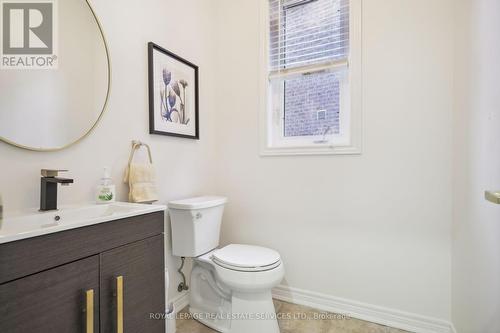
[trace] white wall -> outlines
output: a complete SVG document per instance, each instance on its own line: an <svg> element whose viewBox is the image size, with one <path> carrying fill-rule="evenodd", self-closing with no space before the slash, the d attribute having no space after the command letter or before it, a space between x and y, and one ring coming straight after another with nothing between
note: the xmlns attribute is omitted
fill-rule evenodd
<svg viewBox="0 0 500 333"><path fill-rule="evenodd" d="M39 153L22 150L0 142L0 192L3 196L6 213L39 206L40 168L66 168L70 170L68 176L75 179L75 184L60 189L60 204L70 204L91 201L104 166L113 166L113 178L118 187L119 199L126 200L128 190L121 182L130 149L130 140L139 139L151 144L157 173L161 204L171 199L210 192L213 187L211 163L214 143L214 93L215 85L213 33L213 8L207 0L123 0L119 2L112 0L93 0L94 8L101 22L109 44L113 74L111 97L108 108L101 122L92 134L82 142L64 151L52 153ZM147 44L150 40L200 65L200 83L201 141L149 135L148 116ZM173 265L178 266L178 261L169 256L168 263L171 269L171 297L175 296L178 278Z"/></svg>
<svg viewBox="0 0 500 333"><path fill-rule="evenodd" d="M257 0L219 0L218 5L202 0L152 0L132 1L93 0L93 4L104 28L110 47L113 69L113 86L108 110L96 130L84 141L62 152L38 153L25 151L0 143L0 188L7 213L39 205L39 168L68 168L76 183L60 191L61 205L91 201L103 166L112 166L121 199L126 199L126 187L120 182L132 139L140 139L152 144L158 175L161 202L175 198L217 191L231 198L224 220L223 243L242 242L274 247L281 252L287 268L285 285L445 319L450 319L450 297L453 305L453 319L460 333L499 332L500 288L500 239L499 208L482 200L482 190L500 185L500 165L498 132L500 83L497 62L499 57L500 5L495 0L385 0L364 0L363 54L364 82L364 153L360 156L338 156L262 158L258 156L258 88L259 22ZM147 78L146 42L154 41L200 65L201 131L201 142L148 135ZM453 292L450 291L450 237L452 176L451 133L453 95L455 102L453 272ZM457 3L455 67L453 63L453 3ZM177 274L172 274L171 298L176 294ZM167 261L171 268L179 263L170 256ZM455 95L452 88L455 71Z"/></svg>
<svg viewBox="0 0 500 333"><path fill-rule="evenodd" d="M484 190L488 189L499 190L500 186L500 70L498 63L500 56L500 3L495 0L456 0L457 7L456 28L456 62L454 132L455 159L454 164L454 206L452 292L453 321L459 333L495 333L500 331L500 207L483 200Z"/></svg>
<svg viewBox="0 0 500 333"><path fill-rule="evenodd" d="M259 13L257 0L220 0L218 33L217 148L217 190L230 198L223 224L223 242L255 243L280 250L287 270L285 285L444 319L450 319L450 303L451 151L451 126L453 69L453 13L451 0L365 0L363 9L364 153L360 156L292 157L263 158L258 155L258 133Z"/></svg>

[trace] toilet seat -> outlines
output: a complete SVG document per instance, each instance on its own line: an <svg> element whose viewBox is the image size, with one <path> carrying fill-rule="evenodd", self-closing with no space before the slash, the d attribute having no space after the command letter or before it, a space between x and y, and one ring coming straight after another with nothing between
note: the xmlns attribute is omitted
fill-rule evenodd
<svg viewBox="0 0 500 333"><path fill-rule="evenodd" d="M211 260L217 265L232 270L246 272L260 272L270 270L278 267L281 263L281 259L278 252L264 247L248 245L232 244L220 249L216 250L212 253Z"/></svg>

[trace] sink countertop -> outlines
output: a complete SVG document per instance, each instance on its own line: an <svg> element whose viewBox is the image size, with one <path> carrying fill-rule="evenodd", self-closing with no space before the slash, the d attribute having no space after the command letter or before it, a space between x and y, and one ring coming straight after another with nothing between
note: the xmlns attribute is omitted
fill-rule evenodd
<svg viewBox="0 0 500 333"><path fill-rule="evenodd" d="M0 244L54 233L116 220L167 210L166 205L153 205L118 202L106 204L89 204L63 207L57 211L39 212L34 209L9 215L4 218L2 227L0 230Z"/></svg>

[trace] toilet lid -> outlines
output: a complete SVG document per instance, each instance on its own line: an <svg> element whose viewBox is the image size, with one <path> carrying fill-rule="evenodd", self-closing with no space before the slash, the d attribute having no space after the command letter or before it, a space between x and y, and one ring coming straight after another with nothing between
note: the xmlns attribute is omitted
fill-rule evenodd
<svg viewBox="0 0 500 333"><path fill-rule="evenodd" d="M168 208L172 209L187 210L191 210L209 208L218 206L223 205L227 202L227 198L218 196L201 196L203 197L198 197L180 200L170 201L168 204Z"/></svg>
<svg viewBox="0 0 500 333"><path fill-rule="evenodd" d="M280 255L277 251L270 249L258 246L232 244L213 252L213 261L225 267L246 270L250 269L253 270L263 270L275 268L276 264L280 262Z"/></svg>

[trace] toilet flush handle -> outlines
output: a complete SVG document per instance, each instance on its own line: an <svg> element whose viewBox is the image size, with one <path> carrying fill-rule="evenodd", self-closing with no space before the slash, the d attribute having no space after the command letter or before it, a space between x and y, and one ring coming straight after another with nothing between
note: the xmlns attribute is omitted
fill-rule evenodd
<svg viewBox="0 0 500 333"><path fill-rule="evenodd" d="M500 204L500 191L485 191L485 199L495 204Z"/></svg>

